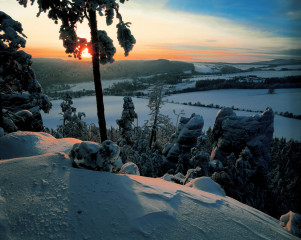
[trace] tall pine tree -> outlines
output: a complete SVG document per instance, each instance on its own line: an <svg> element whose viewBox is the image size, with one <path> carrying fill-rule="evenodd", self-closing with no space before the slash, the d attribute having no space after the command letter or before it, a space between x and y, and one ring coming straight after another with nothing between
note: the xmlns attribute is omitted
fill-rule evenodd
<svg viewBox="0 0 301 240"><path fill-rule="evenodd" d="M114 16L119 19L119 23L116 25L117 29L117 37L120 44L124 49L126 57L131 50L136 42L129 28L129 23L123 21L120 13L119 12L119 5L116 0L83 0L79 1L73 0L38 0L37 3L39 7L38 17L43 12L48 12L48 17L53 20L56 24L60 21L60 39L63 40L63 45L66 49L66 54L71 54L76 58L81 59L82 53L87 47L92 56L93 71L96 96L97 113L101 138L102 142L107 140L106 124L100 69L100 64L112 63L114 61L113 57L116 51L112 40L105 31L98 30L97 21L97 16L96 12L101 16L106 16L106 25L112 25ZM82 23L86 18L88 21L91 34L91 41L89 42L84 38L77 37L76 28L78 23ZM28 0L16 0L25 7L27 6ZM126 0L119 0L119 2L123 4ZM36 0L30 0L33 5Z"/></svg>

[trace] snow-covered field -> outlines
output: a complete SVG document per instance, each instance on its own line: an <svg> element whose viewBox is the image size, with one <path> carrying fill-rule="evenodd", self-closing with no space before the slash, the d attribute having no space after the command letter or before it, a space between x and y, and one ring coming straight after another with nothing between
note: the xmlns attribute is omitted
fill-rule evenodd
<svg viewBox="0 0 301 240"><path fill-rule="evenodd" d="M188 117L193 113L202 115L204 119L204 130L207 130L210 126L213 127L218 109L196 107L183 105L181 104L165 103L162 108L161 113L167 115L172 119L175 124L176 120L176 116L172 113L174 108L178 114L184 108L186 118ZM300 120L281 117L276 115L274 125L274 137L284 137L288 139L292 138L301 141L301 122ZM121 117L123 102L123 97L111 96L105 96L104 98L106 117L107 127L113 126L117 128L116 120ZM87 117L83 119L88 123L97 123L96 106L96 101L94 96L88 96L90 97L85 97L73 99L74 103L74 107L76 107L78 112L85 112ZM60 112L61 112L60 104L63 100L52 101L53 107L50 114L43 114L44 125L51 128L56 128L57 124L62 124ZM147 107L148 101L147 99L133 98L135 109L138 115L138 121L139 125L143 125L145 120L149 120L149 108ZM255 114L241 111L236 111L237 115L244 116L249 116ZM180 98L176 101L180 102Z"/></svg>
<svg viewBox="0 0 301 240"><path fill-rule="evenodd" d="M90 239L117 240L140 239L188 239L192 240L201 239L267 239L280 240L296 238L280 226L279 221L257 210L228 197L219 196L209 192L169 182L162 180L130 175L116 174L73 168L69 157L65 153L79 140L65 139L58 140L47 134L24 132L16 132L0 138L0 187L0 239ZM5 151L14 155L14 149L19 149L18 158L8 159L17 155L6 156L7 160L3 160L1 154ZM25 156L29 148L32 152ZM23 146L20 142L28 143Z"/></svg>
<svg viewBox="0 0 301 240"><path fill-rule="evenodd" d="M215 73L220 71L221 70L217 67L219 66L215 64L205 63L194 63L195 69L196 72L207 73Z"/></svg>
<svg viewBox="0 0 301 240"><path fill-rule="evenodd" d="M296 115L301 115L301 89L295 88L297 89L275 89L275 94L268 94L268 89L238 89L216 90L186 93L172 95L164 98L164 100L172 101L181 103L186 102L190 102L194 103L199 102L203 104L208 105L212 103L216 105L217 103L221 106L230 107L234 106L243 109L260 110L264 110L268 107L272 107L273 111L284 112L288 111Z"/></svg>
<svg viewBox="0 0 301 240"><path fill-rule="evenodd" d="M90 82L86 82L74 84L68 84L71 85L71 88L66 90L62 90L61 92L66 91L82 91L83 89L88 90L95 90L94 82L92 81ZM126 81L132 81L132 79L115 79L113 80L104 80L102 81L102 85L103 89L109 88L110 87L115 83Z"/></svg>
<svg viewBox="0 0 301 240"><path fill-rule="evenodd" d="M267 65L251 64L234 64L220 63L216 63L196 62L198 63L193 63L195 67L195 71L197 72L204 73L204 74L209 73L211 74L220 72L221 68L225 66L232 66L243 71L245 71L249 69L254 68L262 70L264 72L271 72L271 70L284 72L283 71L282 69L285 69L285 71L290 70L301 70L301 65L279 65L273 66L266 64ZM251 75L251 72L247 73Z"/></svg>
<svg viewBox="0 0 301 240"><path fill-rule="evenodd" d="M195 70L196 72L205 73L216 73L220 72L221 68L225 66L232 66L236 68L244 71L247 70L251 68L263 68L269 66L267 65L259 65L253 64L255 65L249 64L236 64L218 63L212 63L200 62L196 62L195 64L194 62ZM297 69L299 69L298 67Z"/></svg>
<svg viewBox="0 0 301 240"><path fill-rule="evenodd" d="M270 78L275 77L279 78L291 76L299 76L301 75L301 71L299 70L290 70L286 71L258 71L244 72L238 73L222 74L204 75L200 75L192 77L190 80L198 81L199 80L205 80L224 79L231 79L235 77L240 77L255 76L263 78Z"/></svg>

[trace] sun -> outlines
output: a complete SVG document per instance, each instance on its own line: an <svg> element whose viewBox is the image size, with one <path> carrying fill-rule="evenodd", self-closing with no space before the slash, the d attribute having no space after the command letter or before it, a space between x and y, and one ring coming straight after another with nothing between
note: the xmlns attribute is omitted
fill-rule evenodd
<svg viewBox="0 0 301 240"><path fill-rule="evenodd" d="M91 58L91 54L88 52L88 48L85 48L82 53L82 58Z"/></svg>

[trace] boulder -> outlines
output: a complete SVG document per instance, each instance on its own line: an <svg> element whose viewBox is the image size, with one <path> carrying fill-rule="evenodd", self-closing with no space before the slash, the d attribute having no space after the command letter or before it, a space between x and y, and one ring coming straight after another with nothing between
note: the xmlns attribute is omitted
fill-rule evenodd
<svg viewBox="0 0 301 240"><path fill-rule="evenodd" d="M120 172L119 170L119 174L127 174L136 175L140 176L139 168L138 167L135 163L131 162L127 162L129 163L126 163L122 166Z"/></svg>

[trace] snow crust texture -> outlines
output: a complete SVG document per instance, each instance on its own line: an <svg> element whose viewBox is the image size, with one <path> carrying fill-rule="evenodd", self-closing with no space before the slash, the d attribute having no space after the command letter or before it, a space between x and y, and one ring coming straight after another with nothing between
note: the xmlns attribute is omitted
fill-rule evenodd
<svg viewBox="0 0 301 240"><path fill-rule="evenodd" d="M41 141L32 145L31 156L22 158L19 151L19 158L11 158L16 155L12 150L7 155L7 159L0 160L0 239L102 239L106 240L117 239L242 239L282 239L297 239L282 227L277 220L259 211L230 198L202 191L196 189L162 180L132 175L119 175L107 172L92 171L84 169L73 168L69 156L62 152L50 152L37 155L46 144ZM23 132L9 138L10 144L16 146L21 139L41 139L43 134ZM64 143L64 139L53 141L53 144ZM64 145L72 147L68 139ZM92 151L94 146L85 146Z"/></svg>

